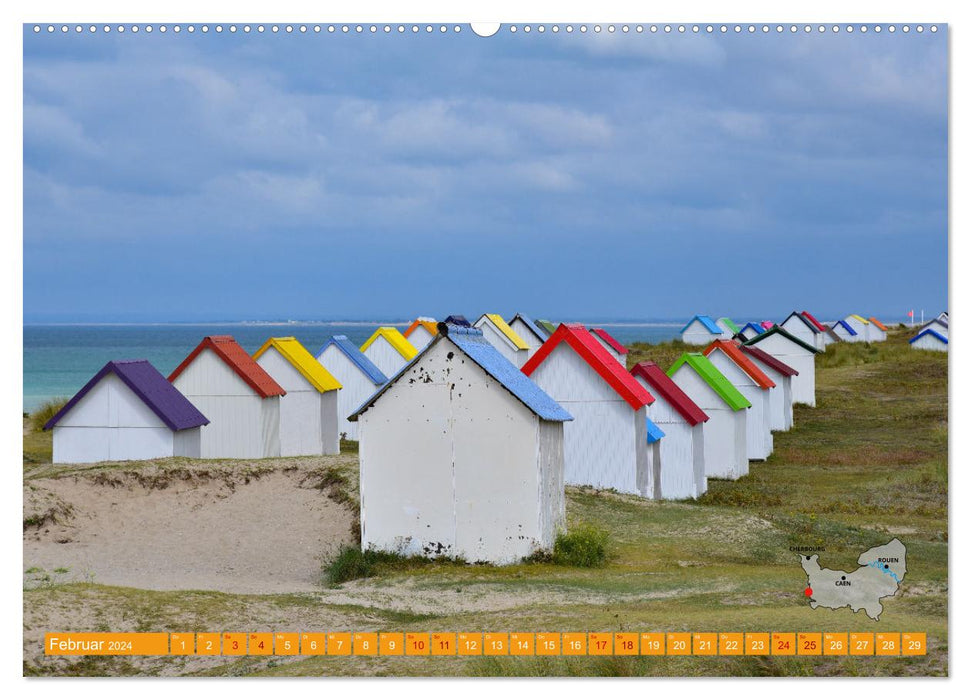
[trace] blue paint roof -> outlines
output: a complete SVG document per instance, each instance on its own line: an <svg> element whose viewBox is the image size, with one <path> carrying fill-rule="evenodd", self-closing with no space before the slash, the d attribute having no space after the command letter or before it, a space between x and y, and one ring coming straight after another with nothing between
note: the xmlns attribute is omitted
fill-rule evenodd
<svg viewBox="0 0 971 700"><path fill-rule="evenodd" d="M665 436L665 433L654 423L648 418L645 417L647 429L647 443L651 444L658 441Z"/></svg>
<svg viewBox="0 0 971 700"><path fill-rule="evenodd" d="M948 339L939 333L930 328L926 328L911 339L908 342L912 344L913 343L925 335L931 335L935 337L944 343L948 345Z"/></svg>
<svg viewBox="0 0 971 700"><path fill-rule="evenodd" d="M706 315L696 315L679 331L682 333L696 320L701 322L710 333L717 335L721 335L722 329L717 325L713 319Z"/></svg>
<svg viewBox="0 0 971 700"><path fill-rule="evenodd" d="M44 426L44 430L52 429L92 389L109 373L113 373L124 383L174 432L199 427L209 424L209 420L147 360L123 360L109 362L56 414Z"/></svg>
<svg viewBox="0 0 971 700"><path fill-rule="evenodd" d="M394 383L427 353L440 342L449 341L519 400L537 416L544 420L560 422L573 420L573 417L506 358L485 339L480 329L440 323L438 335L409 363L374 395L370 398L350 416L348 420L355 420L380 398Z"/></svg>
<svg viewBox="0 0 971 700"><path fill-rule="evenodd" d="M510 326L517 318L523 322L540 340L545 342L549 338L549 334L541 328L529 317L522 313L518 313L508 322Z"/></svg>
<svg viewBox="0 0 971 700"><path fill-rule="evenodd" d="M756 335L760 335L765 329L759 325L753 322L749 322L742 328L740 332L745 332L748 328L754 331Z"/></svg>
<svg viewBox="0 0 971 700"><path fill-rule="evenodd" d="M843 320L838 320L834 325L834 327L838 325L843 327L851 336L856 336L857 332L847 323Z"/></svg>
<svg viewBox="0 0 971 700"><path fill-rule="evenodd" d="M464 327L468 328L473 325L462 315L449 315L444 321L446 324Z"/></svg>
<svg viewBox="0 0 971 700"><path fill-rule="evenodd" d="M335 335L322 346L316 354L318 360L327 348L333 345L342 351L348 359L352 361L375 385L383 385L389 380L374 363L362 353L356 345L345 335Z"/></svg>

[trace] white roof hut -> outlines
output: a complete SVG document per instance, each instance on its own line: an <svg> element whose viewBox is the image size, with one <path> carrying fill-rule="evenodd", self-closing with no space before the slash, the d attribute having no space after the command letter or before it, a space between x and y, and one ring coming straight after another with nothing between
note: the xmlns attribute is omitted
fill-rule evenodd
<svg viewBox="0 0 971 700"><path fill-rule="evenodd" d="M673 499L697 498L707 491L707 481L705 468L704 432L706 422L709 418L664 372L655 362L640 362L629 371L635 378L656 400L647 406L648 419L664 433L663 439L659 441L660 468L652 470L653 481L653 493L656 498Z"/></svg>
<svg viewBox="0 0 971 700"><path fill-rule="evenodd" d="M940 332L937 327L928 325L916 335L909 340L910 348L915 349L928 350L948 353L949 340L947 335Z"/></svg>
<svg viewBox="0 0 971 700"><path fill-rule="evenodd" d="M338 398L341 385L306 349L295 337L275 337L267 340L252 357L287 392L280 400L280 456L321 455L340 454L338 422Z"/></svg>
<svg viewBox="0 0 971 700"><path fill-rule="evenodd" d="M348 417L368 398L387 382L388 378L344 335L335 335L321 347L317 354L317 359L341 385L337 400L338 428L340 435L345 439L357 441L358 437L358 423L349 421Z"/></svg>
<svg viewBox="0 0 971 700"><path fill-rule="evenodd" d="M763 372L740 350L738 342L730 340L720 340L712 343L702 353L732 384L751 404L746 420L747 455L749 460L766 460L773 450L773 440L770 424L770 393L777 385Z"/></svg>
<svg viewBox="0 0 971 700"><path fill-rule="evenodd" d="M918 333L928 328L932 329L939 334L947 338L949 337L949 324L947 320L942 320L938 317L927 322L918 329Z"/></svg>
<svg viewBox="0 0 971 700"><path fill-rule="evenodd" d="M792 335L817 349L823 350L827 341L825 329L819 327L803 313L793 311L779 326Z"/></svg>
<svg viewBox="0 0 971 700"><path fill-rule="evenodd" d="M712 341L721 337L723 331L712 318L706 315L695 315L681 330L682 341L686 344L691 345L706 345Z"/></svg>
<svg viewBox="0 0 971 700"><path fill-rule="evenodd" d="M529 317L522 313L518 313L507 323L510 327L529 347L528 356L530 356L548 339L549 335L543 328Z"/></svg>
<svg viewBox="0 0 971 700"><path fill-rule="evenodd" d="M360 348L361 352L386 376L391 378L407 365L417 354L416 348L394 327L387 326L378 328Z"/></svg>
<svg viewBox="0 0 971 700"><path fill-rule="evenodd" d="M775 383L775 387L769 390L769 402L770 430L775 431L787 431L793 426L793 419L792 378L798 375L797 371L769 353L757 347L742 344L740 348L747 357Z"/></svg>
<svg viewBox="0 0 971 700"><path fill-rule="evenodd" d="M603 347L581 324L561 324L547 341L521 369L573 416L574 420L564 427L564 458L566 483L616 489L621 492L651 497L649 468L647 463L646 406L655 400Z"/></svg>
<svg viewBox="0 0 971 700"><path fill-rule="evenodd" d="M666 373L709 417L704 429L705 457L706 476L710 478L736 479L748 473L747 432L747 409L752 405L702 353L684 353Z"/></svg>
<svg viewBox="0 0 971 700"><path fill-rule="evenodd" d="M774 326L761 335L743 344L747 346L757 347L775 357L799 373L792 377L792 404L803 404L814 407L816 403L815 384L815 356L822 351L792 335L779 326Z"/></svg>
<svg viewBox="0 0 971 700"><path fill-rule="evenodd" d="M210 419L210 423L202 428L200 457L205 458L259 458L280 456L280 399L286 392L246 352L232 336L207 336L169 376L169 381Z"/></svg>
<svg viewBox="0 0 971 700"><path fill-rule="evenodd" d="M403 333L404 337L413 345L416 350L421 351L437 334L437 323L434 318L426 317L417 317Z"/></svg>
<svg viewBox="0 0 971 700"><path fill-rule="evenodd" d="M86 463L153 459L177 456L198 458L200 454L200 430L209 422L199 410L174 387L147 360L109 361L72 399L45 424L44 430L53 430L53 463Z"/></svg>
<svg viewBox="0 0 971 700"><path fill-rule="evenodd" d="M550 550L565 521L563 474L563 422L572 418L487 342L480 330L440 324L438 335L405 371L396 376L350 417L359 423L361 530L362 548L432 556L462 557L471 562L513 563L540 550Z"/></svg>
<svg viewBox="0 0 971 700"><path fill-rule="evenodd" d="M518 368L523 366L529 356L529 346L505 321L499 314L484 314L473 324L473 327L482 330L484 339L491 344L508 360Z"/></svg>

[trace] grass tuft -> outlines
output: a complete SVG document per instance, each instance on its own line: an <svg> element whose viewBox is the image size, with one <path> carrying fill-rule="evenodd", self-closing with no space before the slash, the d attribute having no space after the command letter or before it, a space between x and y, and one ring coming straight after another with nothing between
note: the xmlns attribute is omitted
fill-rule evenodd
<svg viewBox="0 0 971 700"><path fill-rule="evenodd" d="M466 562L460 558L413 556L402 555L398 553L378 550L362 550L357 546L343 545L333 559L323 569L325 582L332 586L355 579L365 579L380 575L439 564L465 564Z"/></svg>
<svg viewBox="0 0 971 700"><path fill-rule="evenodd" d="M567 533L561 533L556 537L552 558L553 563L566 566L590 568L601 567L605 565L608 557L608 549L607 545L609 536L607 530L588 523L582 523L575 526Z"/></svg>
<svg viewBox="0 0 971 700"><path fill-rule="evenodd" d="M42 431L45 424L68 402L69 398L59 397L47 401L39 406L29 417L30 427L35 431Z"/></svg>

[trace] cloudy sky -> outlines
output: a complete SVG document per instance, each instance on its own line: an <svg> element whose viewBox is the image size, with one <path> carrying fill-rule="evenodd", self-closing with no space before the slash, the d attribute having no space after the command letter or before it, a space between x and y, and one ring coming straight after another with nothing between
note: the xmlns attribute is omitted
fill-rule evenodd
<svg viewBox="0 0 971 700"><path fill-rule="evenodd" d="M900 317L913 307L935 312L947 305L947 33L734 35L506 33L487 39L472 34L308 35L35 33L24 28L24 310L26 322L381 318L522 310L544 318L677 319L697 313L768 319L803 307L827 318L854 312Z"/></svg>

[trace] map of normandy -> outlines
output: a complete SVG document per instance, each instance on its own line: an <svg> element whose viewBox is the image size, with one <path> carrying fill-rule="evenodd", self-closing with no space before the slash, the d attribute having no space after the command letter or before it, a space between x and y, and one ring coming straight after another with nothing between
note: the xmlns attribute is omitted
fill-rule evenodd
<svg viewBox="0 0 971 700"><path fill-rule="evenodd" d="M896 538L886 544L871 548L859 556L858 563L862 566L851 572L839 571L821 568L818 561L819 555L800 555L801 565L808 577L809 585L805 593L810 597L810 605L814 609L820 606L835 609L849 606L854 613L862 609L874 620L878 620L883 610L880 599L895 595L906 573L906 547Z"/></svg>

